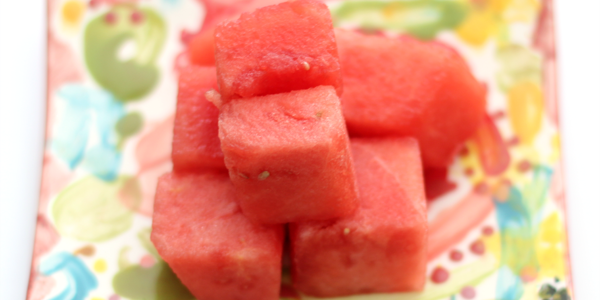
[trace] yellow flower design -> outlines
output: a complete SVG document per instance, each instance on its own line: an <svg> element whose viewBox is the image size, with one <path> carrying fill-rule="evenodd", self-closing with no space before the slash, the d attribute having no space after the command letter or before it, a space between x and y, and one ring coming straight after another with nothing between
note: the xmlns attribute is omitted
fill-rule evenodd
<svg viewBox="0 0 600 300"><path fill-rule="evenodd" d="M105 260L103 259L97 259L93 266L94 271L98 273L102 273L106 271L107 269L107 264Z"/></svg>
<svg viewBox="0 0 600 300"><path fill-rule="evenodd" d="M537 0L471 0L471 5L469 14L465 19L462 24L457 27L456 32L460 38L469 44L476 46L482 46L491 37L498 34L502 34L502 28L513 22L530 22L536 15L540 6Z"/></svg>
<svg viewBox="0 0 600 300"><path fill-rule="evenodd" d="M557 277L564 280L565 274L565 240L564 225L557 211L548 216L540 225L540 229L536 241L536 252L540 266L540 273L541 277L548 277L550 278Z"/></svg>
<svg viewBox="0 0 600 300"><path fill-rule="evenodd" d="M485 245L486 252L491 253L499 262L501 258L501 242L500 235L496 232L495 231L492 235L488 236L482 236L481 238Z"/></svg>
<svg viewBox="0 0 600 300"><path fill-rule="evenodd" d="M62 7L61 13L62 19L64 24L68 26L74 27L78 26L81 22L83 18L84 12L85 14L86 5L83 1L77 0L72 0L66 2Z"/></svg>
<svg viewBox="0 0 600 300"><path fill-rule="evenodd" d="M525 81L517 84L510 89L508 93L508 114L512 128L515 133L523 143L530 145L534 140L541 128L544 109L544 103L542 91L538 84L529 81Z"/></svg>

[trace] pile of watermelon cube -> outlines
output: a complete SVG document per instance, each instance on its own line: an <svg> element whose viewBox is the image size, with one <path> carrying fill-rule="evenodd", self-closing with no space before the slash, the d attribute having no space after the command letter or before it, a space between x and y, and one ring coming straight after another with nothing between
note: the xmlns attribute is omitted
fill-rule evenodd
<svg viewBox="0 0 600 300"><path fill-rule="evenodd" d="M422 42L409 37L392 37L335 29L327 6L316 0L296 0L258 9L215 27L211 37L200 36L202 46L195 56L203 64L192 64L180 72L172 156L174 170L160 178L155 199L152 240L161 256L198 300L279 300L284 249L288 247L293 285L302 294L319 297L334 297L358 294L420 291L425 285L427 234L427 209L423 170L448 167L463 142L470 137L483 119L486 104L484 87L474 78L464 60L451 48L435 42Z"/></svg>

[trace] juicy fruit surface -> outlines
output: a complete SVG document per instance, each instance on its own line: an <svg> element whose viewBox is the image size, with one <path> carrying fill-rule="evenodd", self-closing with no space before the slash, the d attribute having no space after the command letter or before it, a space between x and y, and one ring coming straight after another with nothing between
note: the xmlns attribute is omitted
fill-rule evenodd
<svg viewBox="0 0 600 300"><path fill-rule="evenodd" d="M449 180L448 172L448 168L443 168L439 169L435 168L428 168L423 171L424 175L425 189L427 200L430 201L435 199L457 188L457 184Z"/></svg>
<svg viewBox="0 0 600 300"><path fill-rule="evenodd" d="M222 105L219 126L221 143L230 177L238 193L240 204L244 213L253 220L265 223L283 223L314 219L319 220L333 218L350 214L358 204L355 176L350 154L349 142L338 98L333 87L322 87L288 93L265 96L246 100L242 99L231 101Z"/></svg>
<svg viewBox="0 0 600 300"><path fill-rule="evenodd" d="M464 60L454 50L439 43L426 43L408 37L392 38L377 36L369 36L345 30L335 30L343 72L344 90L342 105L349 132L353 136L411 136L418 139L425 167L443 167L450 164L459 146L474 133L477 127L483 120L486 102L484 89L473 76Z"/></svg>
<svg viewBox="0 0 600 300"><path fill-rule="evenodd" d="M283 237L283 227L254 224L244 217L235 201L233 187L225 172L209 172L205 173L180 175L171 173L162 176L159 180L155 202L151 239L162 258L166 261L181 280L197 299L216 300L240 299L271 300L279 299Z"/></svg>
<svg viewBox="0 0 600 300"><path fill-rule="evenodd" d="M227 22L217 27L215 34L216 51L215 56L220 92L225 100L281 93L324 85L334 86L340 96L342 89L341 73L336 42L329 10L325 4L311 0L296 0L262 8L250 13L242 14L239 20Z"/></svg>
<svg viewBox="0 0 600 300"><path fill-rule="evenodd" d="M290 228L290 235L292 251L292 276L296 289L308 295L323 297L328 297L367 293L411 291L422 290L425 281L427 227L426 202L424 192L421 164L417 141L411 138L401 139L364 140L352 139L351 144L360 195L360 205L354 215L334 221L293 223Z"/></svg>
<svg viewBox="0 0 600 300"><path fill-rule="evenodd" d="M190 41L189 48L190 61L194 64L204 66L215 66L214 51L214 29L205 31L197 35Z"/></svg>
<svg viewBox="0 0 600 300"><path fill-rule="evenodd" d="M225 1L221 0L200 0L206 10L205 20L203 21L201 31L203 32L212 29L221 23L225 21L231 20L239 17L241 13L252 11L258 8L276 4L286 0L229 0Z"/></svg>
<svg viewBox="0 0 600 300"><path fill-rule="evenodd" d="M219 109L205 98L205 92L216 88L216 71L214 67L189 66L181 71L179 85L172 151L172 159L175 171L187 171L200 170L206 168L225 168L223 156L220 146L220 141L218 137L218 121Z"/></svg>

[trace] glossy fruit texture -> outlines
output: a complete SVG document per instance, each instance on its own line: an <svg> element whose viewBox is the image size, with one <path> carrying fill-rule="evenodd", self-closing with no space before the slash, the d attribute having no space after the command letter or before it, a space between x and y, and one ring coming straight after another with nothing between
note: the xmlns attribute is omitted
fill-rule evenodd
<svg viewBox="0 0 600 300"><path fill-rule="evenodd" d="M340 103L333 87L322 87L247 99L236 99L222 105L219 123L219 135L226 165L229 170L230 177L238 193L242 211L252 220L263 223L284 223L311 220L324 220L351 214L358 205L358 201L355 177L349 146L349 140L341 110Z"/></svg>
<svg viewBox="0 0 600 300"><path fill-rule="evenodd" d="M155 202L151 239L160 255L170 266L182 282L197 299L216 300L235 300L239 299L260 300L279 300L282 249L284 236L283 227L279 225L269 226L255 224L249 221L241 212L235 200L233 187L225 172L205 172L196 174L182 174L168 173L159 179Z"/></svg>
<svg viewBox="0 0 600 300"><path fill-rule="evenodd" d="M188 46L190 60L192 64L203 66L215 66L214 33L214 29L202 32L192 38Z"/></svg>
<svg viewBox="0 0 600 300"><path fill-rule="evenodd" d="M457 185L453 182L449 180L448 172L448 168L428 168L424 170L425 189L427 200L430 201L435 199L443 195L456 189Z"/></svg>
<svg viewBox="0 0 600 300"><path fill-rule="evenodd" d="M206 100L205 93L210 90L217 88L216 79L216 69L212 67L189 66L182 70L180 74L172 150L172 159L175 171L196 171L208 168L219 169L225 169L223 154L220 147L220 141L218 137L218 119L219 111L215 105Z"/></svg>
<svg viewBox="0 0 600 300"><path fill-rule="evenodd" d="M296 0L262 8L250 13L242 14L238 20L223 23L216 28L215 37L216 52L215 56L220 90L224 100L274 94L311 88L321 85L335 86L338 96L342 91L342 80L335 37L330 12L326 5L318 1L310 0Z"/></svg>
<svg viewBox="0 0 600 300"><path fill-rule="evenodd" d="M350 135L367 137L378 136L413 136L419 141L424 167L443 168L451 163L456 152L462 143L471 136L483 120L486 105L484 88L472 75L467 64L455 50L440 43L422 42L409 37L391 38L380 36L369 36L354 32L336 29L336 34L343 73L344 91L342 98L343 109Z"/></svg>
<svg viewBox="0 0 600 300"><path fill-rule="evenodd" d="M422 290L425 282L427 231L427 216L420 156L417 141L411 138L373 139L352 139L351 146L354 161L357 172L357 179L360 195L360 205L354 215L337 220L318 222L303 222L290 225L290 235L292 254L292 276L295 287L304 294L320 297L334 297L357 294L414 291Z"/></svg>

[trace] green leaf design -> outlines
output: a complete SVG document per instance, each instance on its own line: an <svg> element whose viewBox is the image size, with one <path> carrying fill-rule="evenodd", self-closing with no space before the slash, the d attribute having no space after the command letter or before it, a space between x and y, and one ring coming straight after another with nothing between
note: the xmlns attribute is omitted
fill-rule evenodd
<svg viewBox="0 0 600 300"><path fill-rule="evenodd" d="M149 93L159 81L159 69L156 65L156 61L166 39L166 26L160 15L150 8L141 8L131 5L116 5L109 11L97 17L89 22L85 30L84 39L84 51L86 64L90 73L99 85L113 93L117 99L124 102L138 100ZM134 57L119 57L119 52L125 43L135 43L135 51ZM136 22L133 15L139 16Z"/></svg>
<svg viewBox="0 0 600 300"><path fill-rule="evenodd" d="M393 31L400 33L408 33L418 38L427 40L432 39L442 30L454 28L459 25L466 16L468 12L468 7L464 2L454 1L430 0L409 0L407 1L348 1L343 3L337 8L332 11L332 16L336 27L349 23L355 25L357 25L364 29L383 29Z"/></svg>
<svg viewBox="0 0 600 300"><path fill-rule="evenodd" d="M542 61L541 56L530 49L519 45L512 44L499 48L496 53L500 69L496 75L496 79L501 90L505 92L519 82L529 81L541 85L542 79Z"/></svg>
<svg viewBox="0 0 600 300"><path fill-rule="evenodd" d="M61 235L81 241L98 242L110 239L122 233L131 227L133 219L133 212L122 204L123 199L131 198L131 193L123 193L123 187L132 177L122 176L111 182L106 182L91 175L73 184L62 192L57 198L52 207L52 215L57 228Z"/></svg>
<svg viewBox="0 0 600 300"><path fill-rule="evenodd" d="M145 268L138 265L125 268L116 274L113 278L112 286L117 294L125 298L133 300L192 300L194 298L165 262L160 261L150 268Z"/></svg>
<svg viewBox="0 0 600 300"><path fill-rule="evenodd" d="M134 135L139 132L142 127L143 123L143 119L142 115L138 112L131 112L126 115L119 120L116 125L116 130L120 137L124 139Z"/></svg>
<svg viewBox="0 0 600 300"><path fill-rule="evenodd" d="M518 274L526 267L532 267L539 271L539 263L537 255L535 251L535 239L537 231L533 230L530 228L507 228L502 231L501 239L502 243L502 263L508 267L513 273Z"/></svg>
<svg viewBox="0 0 600 300"><path fill-rule="evenodd" d="M117 265L118 263L119 270L122 270L131 266L134 265L127 257L128 252L130 251L130 247L128 246L126 246L122 248L119 253L118 258Z"/></svg>
<svg viewBox="0 0 600 300"><path fill-rule="evenodd" d="M143 247L152 255L157 259L161 259L161 258L153 244L150 239L151 232L151 228L145 228L147 229L142 229L138 234L138 238L140 241Z"/></svg>
<svg viewBox="0 0 600 300"><path fill-rule="evenodd" d="M552 171L548 168L539 166L534 169L534 173L532 181L523 187L522 194L530 216L533 216L539 212L545 204L547 200L547 196L552 175Z"/></svg>

